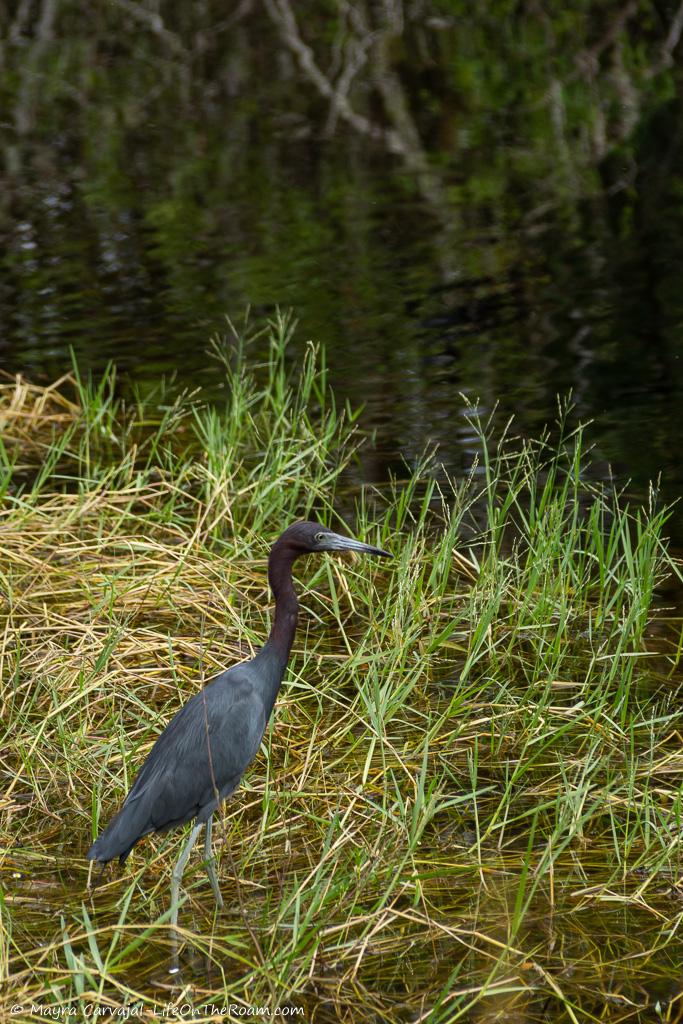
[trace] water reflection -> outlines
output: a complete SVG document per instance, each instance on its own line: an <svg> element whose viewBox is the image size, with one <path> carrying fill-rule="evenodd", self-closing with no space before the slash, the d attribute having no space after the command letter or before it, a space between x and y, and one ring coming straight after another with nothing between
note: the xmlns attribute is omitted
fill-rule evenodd
<svg viewBox="0 0 683 1024"><path fill-rule="evenodd" d="M33 35L19 13L9 30L19 86L7 88L6 157L0 212L0 340L3 366L50 379L67 369L72 346L82 366L97 369L113 358L142 387L164 373L212 388L217 378L205 352L208 336L250 303L256 313L291 304L303 322L293 362L309 336L325 342L338 396L366 405L364 425L378 429L378 452L364 470L376 479L437 441L449 468L459 474L471 461L461 429L461 392L518 417L521 430L530 434L555 415L556 395L572 390L579 417L595 418L602 459L640 492L661 469L666 499L683 492L680 418L672 414L682 399L681 341L680 102L643 103L654 74L670 75L672 35L652 36L649 70L641 80L631 68L630 94L642 89L639 125L623 116L625 80L599 74L594 45L630 47L629 15L610 34L587 18L542 40L520 21L517 49L492 39L478 13L463 14L462 34L452 34L442 13L419 23L395 13L349 12L330 65L312 51L322 76L334 73L326 114L318 124L314 98L326 89L308 64L296 65L309 29L285 2L271 3L260 13L240 4L227 33L206 9L207 25L184 25L184 13L167 3L160 36L88 25L89 65L80 46L81 25L57 17ZM574 100L571 110L554 82L524 76L549 45ZM571 127L591 123L593 102L600 106L601 134L594 134L590 156L574 143ZM494 69L501 65L518 85L517 99L497 94ZM363 109L353 89L374 88L383 111ZM176 77L153 75L159 45ZM621 101L612 124L605 122L608 98L612 89ZM458 50L467 34L476 44L471 52ZM409 46L413 63L400 60L400 45Z"/></svg>
<svg viewBox="0 0 683 1024"><path fill-rule="evenodd" d="M524 853L484 851L478 881L467 842L451 834L438 859L431 858L420 881L422 897L417 905L411 893L390 905L379 942L358 942L363 954L351 979L332 960L313 963L306 996L293 996L290 1003L306 1005L306 1018L332 1024L360 998L379 991L392 1020L418 1020L421 995L447 985L446 1007L459 1008L472 1004L467 1020L547 1020L546 1013L560 1013L564 998L584 1013L598 1015L611 1005L618 1021L635 1012L672 1011L683 996L679 967L682 950L679 936L661 930L671 922L672 878L663 876L648 887L647 904L636 897L641 878L629 875L616 882L608 848L594 843L591 853L558 859L555 882L546 878L536 891L520 925L516 924L520 874ZM69 978L67 944L93 974L98 974L83 929L83 905L97 925L97 946L115 962L114 953L145 932L145 940L126 958L119 982L160 1005L181 998L197 1007L212 1001L222 1003L231 980L243 979L248 962L258 963L258 952L251 947L250 934L269 941L268 876L251 880L242 906L224 864L221 881L226 891L226 911L206 914L207 887L198 861L189 882L179 971L168 973L173 958L166 923L154 921L166 908L167 893L144 895L154 884L151 867L134 891L124 928L117 923L131 880L118 876L94 896L85 892L87 870L79 865L65 872L18 849L13 873L5 873L6 900L23 904L16 938L26 948L43 947L42 969L55 987L66 983ZM290 936L287 931L270 936L275 948L285 948ZM304 866L305 857L290 864L290 882ZM532 852L533 864L543 852ZM374 894L368 891L369 911Z"/></svg>

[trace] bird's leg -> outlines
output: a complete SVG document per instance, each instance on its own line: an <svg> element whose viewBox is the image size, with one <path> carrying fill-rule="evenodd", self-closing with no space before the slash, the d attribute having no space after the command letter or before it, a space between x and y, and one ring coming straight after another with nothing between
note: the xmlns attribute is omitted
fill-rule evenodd
<svg viewBox="0 0 683 1024"><path fill-rule="evenodd" d="M215 868L215 860L212 853L212 816L210 816L206 823L205 844L204 849L205 863L206 869L215 899L218 909L222 909L224 904L217 878Z"/></svg>
<svg viewBox="0 0 683 1024"><path fill-rule="evenodd" d="M180 885L186 865L193 847L196 842L201 828L201 824L197 824L193 828L187 843L183 849L179 858L173 870L171 878L171 914L170 921L173 934L177 937L177 927L179 904L179 891Z"/></svg>

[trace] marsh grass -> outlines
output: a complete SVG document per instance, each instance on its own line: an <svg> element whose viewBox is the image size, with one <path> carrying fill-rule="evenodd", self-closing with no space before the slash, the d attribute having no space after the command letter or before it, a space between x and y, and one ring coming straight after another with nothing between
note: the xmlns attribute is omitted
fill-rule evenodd
<svg viewBox="0 0 683 1024"><path fill-rule="evenodd" d="M0 550L3 799L0 970L5 1017L32 1018L31 1004L93 1017L86 1007L130 1008L157 1020L162 1004L191 1005L200 1021L227 1004L303 1009L302 1019L318 1021L587 1020L678 1019L681 1003L683 891L681 779L680 622L663 602L663 583L681 578L663 540L667 510L629 506L623 497L593 479L581 429L570 429L565 408L552 435L526 442L469 412L481 452L467 480L450 482L432 458L379 492L344 490L345 474L361 441L354 412L337 408L328 389L322 353L312 346L294 376L286 359L292 320L280 316L263 328L268 358L253 366L248 344L214 344L225 380L225 403L205 408L197 395L120 400L113 368L97 384L75 372L47 389L10 379L0 387ZM337 527L353 492L356 503L346 528L395 552L393 564L312 559L298 569L303 611L290 668L260 755L214 832L226 909L216 915L198 858L188 868L181 919L186 941L181 975L168 975L167 882L182 836L158 837L137 846L124 872L109 869L90 891L85 850L121 800L155 738L180 705L215 671L253 653L269 627L265 561L269 543L293 518L314 515Z"/></svg>

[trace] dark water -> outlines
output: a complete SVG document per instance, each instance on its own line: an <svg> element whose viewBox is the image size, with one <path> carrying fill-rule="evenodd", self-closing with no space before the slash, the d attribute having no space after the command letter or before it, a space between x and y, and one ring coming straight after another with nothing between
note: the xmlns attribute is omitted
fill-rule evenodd
<svg viewBox="0 0 683 1024"><path fill-rule="evenodd" d="M625 63L635 110L628 124L608 56L590 81L575 72L578 60L605 32L599 13L556 24L553 41L512 17L510 35L492 35L484 13L461 12L451 25L446 4L389 30L391 61L382 79L372 64L360 71L350 100L363 116L404 139L401 153L388 137L373 139L336 117L293 58L271 17L249 3L221 21L212 5L164 5L162 29L146 30L135 17L82 11L59 3L46 30L19 11L5 26L9 39L2 79L3 161L0 185L0 357L2 368L43 381L67 371L72 347L81 366L96 371L113 359L128 380L144 388L164 374L213 393L219 372L206 354L208 338L251 305L253 317L292 306L301 322L290 356L294 363L309 337L325 344L336 394L365 406L363 425L377 430L377 449L364 469L375 480L436 441L448 467L457 473L472 460L461 392L487 412L499 404L501 421L514 412L522 433L533 434L556 415L557 395L573 394L577 418L592 419L597 465L639 496L660 472L665 501L683 494L681 399L683 395L683 173L678 60L648 77ZM313 4L310 15L320 31L308 39L323 70L339 75L353 25L337 38L327 9ZM560 103L542 56L567 69ZM627 28L617 37L626 56L635 42ZM586 133L601 112L605 138ZM654 28L647 37L654 57L661 42ZM679 513L671 529L683 538L683 516Z"/></svg>

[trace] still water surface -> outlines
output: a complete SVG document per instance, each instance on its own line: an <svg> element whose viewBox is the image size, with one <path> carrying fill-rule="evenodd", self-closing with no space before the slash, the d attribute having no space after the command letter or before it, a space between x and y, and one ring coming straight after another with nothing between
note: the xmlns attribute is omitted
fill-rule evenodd
<svg viewBox="0 0 683 1024"><path fill-rule="evenodd" d="M523 433L533 434L556 416L557 396L572 393L578 419L592 419L600 475L611 466L619 483L641 495L661 472L665 500L682 494L683 272L679 105L671 104L631 140L629 187L617 187L604 169L593 167L589 183L568 188L548 178L542 158L525 152L552 153L553 139L510 137L510 127L481 111L459 112L460 151L424 129L424 153L434 166L428 182L406 170L406 160L341 128L331 138L287 112L298 82L260 82L252 104L227 96L186 104L179 122L171 101L134 113L135 58L128 78L112 78L116 60L108 57L108 92L75 115L49 92L36 93L28 129L22 108L5 122L5 166L0 215L0 366L43 381L68 370L72 347L81 366L96 372L113 359L126 379L144 388L166 375L214 394L219 372L206 354L208 338L251 305L254 316L292 306L301 323L290 357L295 363L309 337L326 345L333 387L339 397L364 406L363 426L377 431L377 453L364 467L369 479L378 479L436 442L449 469L457 473L472 462L461 392L487 411L499 406L502 421L513 412ZM683 538L681 515L671 526Z"/></svg>

